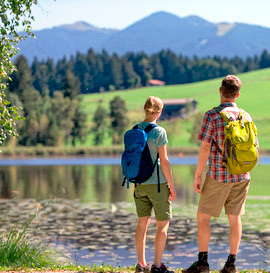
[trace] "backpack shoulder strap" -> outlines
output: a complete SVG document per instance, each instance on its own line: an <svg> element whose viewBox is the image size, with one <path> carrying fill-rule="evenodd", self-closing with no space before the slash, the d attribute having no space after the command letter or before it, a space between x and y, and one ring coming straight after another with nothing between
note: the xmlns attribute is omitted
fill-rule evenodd
<svg viewBox="0 0 270 273"><path fill-rule="evenodd" d="M154 163L154 167L157 166L157 171L158 187L158 192L160 192L160 181L159 166L158 161L159 157L159 153L157 153L157 157ZM156 124L152 124L152 123L148 125L144 130L147 134L148 134L153 128L158 127L160 126Z"/></svg>
<svg viewBox="0 0 270 273"><path fill-rule="evenodd" d="M240 111L239 116L239 120L241 120L241 127L244 128L245 127L244 123L245 125L246 116L246 112L240 108L239 109Z"/></svg>
<svg viewBox="0 0 270 273"><path fill-rule="evenodd" d="M229 117L224 113L220 111L217 107L214 107L214 108L221 116L225 122L229 124L231 121Z"/></svg>
<svg viewBox="0 0 270 273"><path fill-rule="evenodd" d="M154 128L159 126L156 124L150 123L152 124L150 124L143 130L147 133L148 133ZM139 124L137 124L131 129L139 129Z"/></svg>
<svg viewBox="0 0 270 273"><path fill-rule="evenodd" d="M151 124L148 125L144 130L147 134L154 128L159 126L156 124L151 123Z"/></svg>

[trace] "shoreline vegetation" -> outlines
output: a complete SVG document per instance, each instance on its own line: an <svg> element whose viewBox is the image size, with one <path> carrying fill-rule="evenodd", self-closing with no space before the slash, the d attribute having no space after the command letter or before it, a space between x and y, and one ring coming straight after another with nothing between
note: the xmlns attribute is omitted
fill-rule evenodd
<svg viewBox="0 0 270 273"><path fill-rule="evenodd" d="M24 146L8 147L0 147L0 158L23 158L38 157L42 158L51 157L95 157L104 156L111 157L120 156L124 150L124 147L121 145L116 145L112 146L96 146L84 147L86 146L78 147L42 147L38 146L28 147ZM169 156L183 157L186 156L197 156L199 152L199 147L168 147L168 152ZM261 153L261 155L270 155L270 149L264 149Z"/></svg>
<svg viewBox="0 0 270 273"><path fill-rule="evenodd" d="M25 267L17 268L10 268L0 267L0 271L4 273L7 272L37 272L41 273L46 272L59 272L63 273L74 272L80 272L103 273L109 272L120 273L133 273L135 270L135 266L131 267L113 267L109 265L103 265L99 266L95 265L89 266L78 265L74 265L70 264L72 265L63 266L59 266L47 268L23 268ZM264 273L269 271L266 271L253 269L255 270L242 270L238 272L243 273L255 273L259 272ZM181 273L182 269L180 268L179 269L175 269L173 270L177 273ZM212 270L209 272L219 272L219 270L216 270L212 271Z"/></svg>
<svg viewBox="0 0 270 273"><path fill-rule="evenodd" d="M101 146L79 147L42 147L38 146L28 147L23 146L9 147L0 147L0 158L18 158L41 157L72 157L76 156L81 157L91 157L106 156L111 157L116 156L120 156L124 150L124 147L121 145L116 145L112 146ZM185 156L194 156L198 155L199 147L168 147L168 151L169 155L182 157Z"/></svg>

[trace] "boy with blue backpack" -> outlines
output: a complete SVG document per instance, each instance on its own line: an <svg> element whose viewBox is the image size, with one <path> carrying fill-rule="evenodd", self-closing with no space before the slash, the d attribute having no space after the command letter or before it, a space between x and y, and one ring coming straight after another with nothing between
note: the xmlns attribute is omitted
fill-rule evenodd
<svg viewBox="0 0 270 273"><path fill-rule="evenodd" d="M169 220L172 215L171 206L171 202L175 199L176 195L169 162L167 154L166 143L168 142L165 129L155 124L162 112L163 104L160 98L151 96L146 100L144 107L145 115L145 119L130 130L126 132L124 140L125 144L125 151L122 156L122 167L125 178L123 184L127 183L127 187L131 183L135 183L134 198L138 217L138 221L135 238L138 259L138 263L136 267L136 273L174 273L165 266L161 261L166 242L169 224ZM146 232L149 224L152 209L154 209L157 227L157 231L155 241L155 255L152 267L146 261L145 254Z"/></svg>

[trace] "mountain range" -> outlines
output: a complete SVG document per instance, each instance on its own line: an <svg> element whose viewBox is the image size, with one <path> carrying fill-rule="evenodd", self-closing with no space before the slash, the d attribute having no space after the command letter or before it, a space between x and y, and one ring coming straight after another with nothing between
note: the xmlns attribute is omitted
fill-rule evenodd
<svg viewBox="0 0 270 273"><path fill-rule="evenodd" d="M138 52L143 51L148 54L155 53L163 49L170 49L176 53L191 57L195 55L199 57L212 56L216 55L224 57L231 57L238 56L244 58L257 54L261 54L264 49L270 49L270 28L260 26L241 23L211 23L197 16L189 16L181 18L173 14L165 12L158 12L138 21L122 30L99 28L85 22L78 22L68 25L63 25L34 32L37 39L30 38L20 43L21 53L31 62L36 57L40 60L50 58L57 60L65 56L75 55L77 51L85 54L90 47L99 52L104 49L110 53L116 52L121 55L127 52Z"/></svg>

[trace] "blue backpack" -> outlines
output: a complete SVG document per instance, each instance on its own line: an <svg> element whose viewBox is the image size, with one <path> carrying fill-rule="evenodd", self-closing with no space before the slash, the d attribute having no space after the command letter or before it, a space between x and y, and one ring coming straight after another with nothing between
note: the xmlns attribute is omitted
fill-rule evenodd
<svg viewBox="0 0 270 273"><path fill-rule="evenodd" d="M153 124L149 124L144 130L138 128L138 125L136 125L130 130L125 133L124 138L125 150L122 155L121 162L122 169L124 176L122 186L124 186L127 180L127 188L129 188L129 182L137 184L141 184L147 180L151 177L154 171L156 165L157 165L158 187L158 192L160 192L160 187L159 170L158 161L159 155L157 152L157 157L154 164L152 160L147 142L149 132L159 125Z"/></svg>

